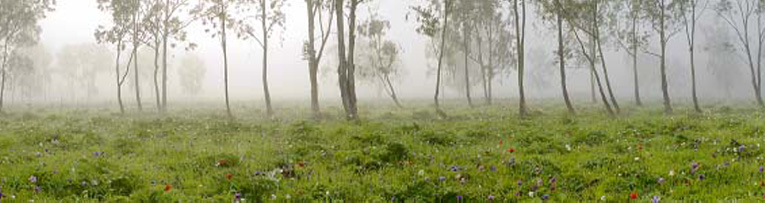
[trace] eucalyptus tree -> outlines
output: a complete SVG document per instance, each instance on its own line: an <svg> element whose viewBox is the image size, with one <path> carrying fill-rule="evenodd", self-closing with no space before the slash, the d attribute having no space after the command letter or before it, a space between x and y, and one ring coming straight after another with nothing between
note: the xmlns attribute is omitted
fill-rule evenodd
<svg viewBox="0 0 765 203"><path fill-rule="evenodd" d="M349 0L346 5L344 0L334 0L335 12L336 18L338 55L339 61L338 73L339 87L341 93L342 103L344 107L347 119L352 120L358 120L358 115L357 100L355 82L355 56L357 24L357 10L359 5L371 1L369 0ZM346 47L345 6L348 6L347 45Z"/></svg>
<svg viewBox="0 0 765 203"><path fill-rule="evenodd" d="M416 20L419 24L416 29L417 33L424 35L440 43L439 48L436 49L438 53L436 72L436 80L434 98L434 106L437 114L442 118L447 116L444 111L441 110L439 100L442 77L442 71L444 62L446 39L449 27L449 17L451 13L452 2L453 0L426 0L426 5L411 7L416 16Z"/></svg>
<svg viewBox="0 0 765 203"><path fill-rule="evenodd" d="M389 21L379 19L377 15L373 15L368 20L362 23L358 30L361 37L361 45L359 56L359 75L364 79L377 82L391 98L400 109L402 106L397 95L391 78L400 74L400 46L396 43L386 38L391 25Z"/></svg>
<svg viewBox="0 0 765 203"><path fill-rule="evenodd" d="M550 21L554 21L557 31L558 44L557 51L559 68L561 83L562 94L567 108L570 114L575 114L575 109L572 104L570 99L566 81L566 65L567 51L566 47L567 35L564 35L564 20L566 14L564 5L566 0L548 0L544 1L539 1L541 9L539 11L541 12L543 20Z"/></svg>
<svg viewBox="0 0 765 203"><path fill-rule="evenodd" d="M526 26L527 17L526 14L526 0L511 0L512 5L512 9L514 17L516 43L517 67L518 74L519 102L519 113L521 117L525 117L528 115L528 111L526 101L524 83L525 59L525 48Z"/></svg>
<svg viewBox="0 0 765 203"><path fill-rule="evenodd" d="M646 0L620 0L615 5L615 9L619 11L616 15L616 26L613 30L613 35L618 37L614 40L618 46L618 48L625 50L631 59L632 66L634 98L637 106L642 106L643 104L640 94L640 82L638 70L638 58L644 46L646 46L649 35L645 33L640 29L644 27L645 22L642 18L642 4L641 2Z"/></svg>
<svg viewBox="0 0 765 203"><path fill-rule="evenodd" d="M70 84L70 88L74 91L70 93L75 100L77 96L88 98L94 97L99 91L97 82L101 73L108 71L102 67L108 66L112 60L112 52L105 47L97 44L83 43L85 44L65 45L57 54L57 58L62 60L57 60L57 65ZM75 95L77 89L85 91L86 95Z"/></svg>
<svg viewBox="0 0 765 203"><path fill-rule="evenodd" d="M198 95L202 91L204 79L204 77L207 71L203 60L199 56L190 54L183 57L177 67L177 72L179 80L180 85L182 88L183 92L189 95L194 96Z"/></svg>
<svg viewBox="0 0 765 203"><path fill-rule="evenodd" d="M314 118L320 118L320 111L318 87L318 71L324 51L330 35L334 18L334 7L330 0L305 0L307 9L308 27L308 40L304 43L303 50L303 58L308 61L309 78L311 87L311 107ZM316 26L317 20L319 25L319 36L316 35ZM325 18L328 18L328 24L324 24ZM318 38L318 52L317 49L317 36Z"/></svg>
<svg viewBox="0 0 765 203"><path fill-rule="evenodd" d="M167 98L168 76L167 72L168 68L168 43L171 49L175 47L181 42L185 43L185 50L191 50L196 48L196 44L188 41L186 28L191 25L191 23L197 20L193 15L189 15L191 8L191 0L152 0L159 9L158 13L160 16L158 23L154 24L159 32L161 37L162 47L162 90L161 109L163 112L167 110Z"/></svg>
<svg viewBox="0 0 765 203"><path fill-rule="evenodd" d="M6 84L8 79L8 65L11 55L17 48L29 46L36 44L39 39L41 29L38 24L40 20L46 17L47 12L52 11L55 4L55 0L26 0L22 1L16 0L0 0L0 37L2 58L0 62L0 112L3 112L3 107Z"/></svg>
<svg viewBox="0 0 765 203"><path fill-rule="evenodd" d="M201 20L203 25L208 26L205 30L206 33L211 33L211 38L219 38L223 56L224 82L224 94L225 98L226 112L229 118L232 118L233 116L230 106L229 89L227 36L227 31L234 26L234 24L237 20L233 17L237 15L237 0L203 0L192 10L192 14L196 15Z"/></svg>
<svg viewBox="0 0 765 203"><path fill-rule="evenodd" d="M658 38L660 53L656 53L647 49L645 52L657 57L660 59L661 89L662 89L664 110L667 115L673 112L669 92L668 81L666 72L667 66L666 62L667 54L667 45L672 38L673 37L680 32L681 24L680 0L644 0L642 8L644 12L644 17L650 25Z"/></svg>
<svg viewBox="0 0 765 203"><path fill-rule="evenodd" d="M765 11L765 6L761 0L719 0L714 9L720 18L733 29L738 42L739 52L746 58L746 62L748 66L755 98L760 107L765 107L762 97L762 50L765 39L765 26L762 18Z"/></svg>
<svg viewBox="0 0 765 203"><path fill-rule="evenodd" d="M698 20L702 17L706 10L710 0L680 0L680 10L682 17L682 24L684 25L687 42L689 49L689 60L691 73L692 91L692 96L695 112L701 113L702 111L699 105L697 94L696 72L695 59L695 40Z"/></svg>
<svg viewBox="0 0 765 203"><path fill-rule="evenodd" d="M492 92L494 79L500 72L507 71L514 65L515 61L513 49L514 44L509 26L505 21L505 16L501 9L501 1L497 0L482 0L476 1L475 22L473 29L474 51L470 52L470 58L479 65L481 73L481 77L484 94L487 104L492 104Z"/></svg>
<svg viewBox="0 0 765 203"><path fill-rule="evenodd" d="M121 114L125 114L125 109L122 97L122 85L123 85L130 67L129 64L125 69L123 77L120 70L121 58L123 52L127 46L128 34L129 36L132 25L132 20L133 10L137 8L133 1L124 1L98 0L98 7L100 11L111 13L112 22L113 24L111 27L99 26L95 33L95 38L99 44L114 44L116 52L115 72L117 99ZM129 61L133 61L133 55L132 54Z"/></svg>
<svg viewBox="0 0 765 203"><path fill-rule="evenodd" d="M595 82L602 102L610 116L615 114L612 104L619 112L612 93L606 94L601 76L596 67L599 57L602 67L603 75L607 75L605 61L602 55L602 50L598 51L600 40L600 32L601 27L599 20L602 17L599 12L598 0L593 0L589 1L566 1L565 9L567 8L564 16L567 23L579 46L581 55L589 64L591 76ZM580 35L581 32L588 37L589 41L585 42ZM609 83L606 77L606 89ZM611 102L608 101L610 96Z"/></svg>
<svg viewBox="0 0 765 203"><path fill-rule="evenodd" d="M268 83L268 52L269 40L276 28L284 28L284 24L286 19L286 15L282 10L286 0L242 0L245 16L241 18L237 24L239 35L245 39L252 39L257 42L262 51L263 56L262 67L262 83L267 112L268 117L273 116L273 111ZM254 15L246 15L252 13L252 8L256 9ZM250 21L247 19L254 19L254 21ZM260 32L257 31L259 28Z"/></svg>

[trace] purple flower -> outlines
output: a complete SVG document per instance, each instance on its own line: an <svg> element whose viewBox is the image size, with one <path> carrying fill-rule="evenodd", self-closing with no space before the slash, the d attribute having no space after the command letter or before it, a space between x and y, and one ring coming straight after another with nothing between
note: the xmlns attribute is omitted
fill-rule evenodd
<svg viewBox="0 0 765 203"><path fill-rule="evenodd" d="M746 147L743 145L742 145L738 147L738 151L739 153L743 153L744 152Z"/></svg>
<svg viewBox="0 0 765 203"><path fill-rule="evenodd" d="M555 184L557 181L556 177L554 175L553 178L552 176L548 182L550 183L548 184Z"/></svg>
<svg viewBox="0 0 765 203"><path fill-rule="evenodd" d="M395 202L395 196L392 196L391 198L391 202Z"/></svg>
<svg viewBox="0 0 765 203"><path fill-rule="evenodd" d="M5 197L3 193L2 194L2 190L0 187L0 198L1 200L4 196Z"/></svg>
<svg viewBox="0 0 765 203"><path fill-rule="evenodd" d="M93 153L94 157L99 157L105 154L103 153L105 152L95 152Z"/></svg>
<svg viewBox="0 0 765 203"><path fill-rule="evenodd" d="M451 166L450 170L454 172L459 171L459 167L455 165L456 166Z"/></svg>
<svg viewBox="0 0 765 203"><path fill-rule="evenodd" d="M490 167L490 171L495 172L497 171L497 167L493 165L491 166Z"/></svg>
<svg viewBox="0 0 765 203"><path fill-rule="evenodd" d="M549 197L548 195L544 195L540 198L542 198L542 200L546 200L550 198Z"/></svg>
<svg viewBox="0 0 765 203"><path fill-rule="evenodd" d="M701 175L700 174L698 178L700 179L698 180L704 180L705 178L706 177L702 174Z"/></svg>
<svg viewBox="0 0 765 203"><path fill-rule="evenodd" d="M522 181L520 180L518 180L517 185L520 186L522 185Z"/></svg>
<svg viewBox="0 0 765 203"><path fill-rule="evenodd" d="M765 167L761 166L759 168L759 172L761 173L765 172Z"/></svg>
<svg viewBox="0 0 765 203"><path fill-rule="evenodd" d="M489 200L493 200L496 198L494 196L490 195L488 197Z"/></svg>
<svg viewBox="0 0 765 203"><path fill-rule="evenodd" d="M446 177L442 176L441 176L437 179L440 179L438 180L442 182L446 181Z"/></svg>
<svg viewBox="0 0 765 203"><path fill-rule="evenodd" d="M39 186L35 186L35 192L37 193L41 192L41 187Z"/></svg>
<svg viewBox="0 0 765 203"><path fill-rule="evenodd" d="M660 177L657 182L659 184L663 184L665 181L665 179L661 177Z"/></svg>
<svg viewBox="0 0 765 203"><path fill-rule="evenodd" d="M89 184L85 181L82 181L81 184L82 187L84 187L88 185Z"/></svg>
<svg viewBox="0 0 765 203"><path fill-rule="evenodd" d="M652 201L654 203L658 203L660 200L661 199L657 196L653 196Z"/></svg>
<svg viewBox="0 0 765 203"><path fill-rule="evenodd" d="M461 196L457 196L457 199L460 200L464 197Z"/></svg>
<svg viewBox="0 0 765 203"><path fill-rule="evenodd" d="M237 192L236 194L235 192L235 199L238 199L236 200L241 199L242 196L241 193Z"/></svg>
<svg viewBox="0 0 765 203"><path fill-rule="evenodd" d="M521 191L517 191L519 192L515 193L515 196L520 197L521 195Z"/></svg>
<svg viewBox="0 0 765 203"><path fill-rule="evenodd" d="M28 180L32 183L36 183L38 179L36 179L38 178L34 176L30 176Z"/></svg>

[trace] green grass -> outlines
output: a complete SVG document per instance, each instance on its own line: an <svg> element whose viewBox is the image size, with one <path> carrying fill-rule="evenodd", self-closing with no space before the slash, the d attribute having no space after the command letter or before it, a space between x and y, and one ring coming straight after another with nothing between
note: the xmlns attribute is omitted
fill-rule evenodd
<svg viewBox="0 0 765 203"><path fill-rule="evenodd" d="M704 114L689 113L682 110L671 116L663 116L659 107L628 107L616 118L607 117L598 106L582 107L578 115L569 117L560 106L546 105L526 120L518 119L515 106L488 106L471 109L454 106L448 109L449 119L439 120L425 103L409 109L397 109L379 106L362 106L362 121L354 123L341 120L337 106L324 109L328 116L322 121L310 120L305 109L281 109L277 120L262 119L259 110L245 108L237 110L237 118L231 121L216 110L181 109L164 116L147 114L117 115L110 109L59 110L19 109L0 117L0 185L6 201L50 200L77 201L232 201L238 191L246 201L276 200L342 200L354 202L402 200L433 201L479 200L485 201L492 195L498 200L540 201L547 195L551 201L595 201L604 196L609 201L628 201L633 191L643 203L657 195L663 200L699 201L721 200L763 201L765 175L758 170L764 163L760 146L765 140L765 118L762 111L752 108L708 107ZM692 163L700 163L696 172L691 174ZM743 152L736 150L741 145L746 146Z"/></svg>

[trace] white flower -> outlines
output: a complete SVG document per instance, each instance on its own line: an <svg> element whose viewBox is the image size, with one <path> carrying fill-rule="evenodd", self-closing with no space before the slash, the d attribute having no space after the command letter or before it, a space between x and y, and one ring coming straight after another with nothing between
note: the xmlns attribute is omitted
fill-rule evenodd
<svg viewBox="0 0 765 203"><path fill-rule="evenodd" d="M640 158L639 157L635 157L634 160L636 161L640 161Z"/></svg>
<svg viewBox="0 0 765 203"><path fill-rule="evenodd" d="M270 197L272 198L270 199L275 199L278 197L274 194L273 193Z"/></svg>
<svg viewBox="0 0 765 203"><path fill-rule="evenodd" d="M600 197L601 201L606 201L606 196L604 195L605 196L601 196L601 199Z"/></svg>
<svg viewBox="0 0 765 203"><path fill-rule="evenodd" d="M291 197L288 193L285 197L287 199L291 199Z"/></svg>
<svg viewBox="0 0 765 203"><path fill-rule="evenodd" d="M566 144L565 147L567 150L567 151L571 151L572 149L570 145L568 144Z"/></svg>
<svg viewBox="0 0 765 203"><path fill-rule="evenodd" d="M534 194L534 192L530 192L527 194L531 197L534 197L535 192Z"/></svg>
<svg viewBox="0 0 765 203"><path fill-rule="evenodd" d="M419 170L418 173L419 176L424 176L425 175L425 171L423 170Z"/></svg>
<svg viewBox="0 0 765 203"><path fill-rule="evenodd" d="M670 170L669 172L669 176L674 176L675 174L674 170Z"/></svg>

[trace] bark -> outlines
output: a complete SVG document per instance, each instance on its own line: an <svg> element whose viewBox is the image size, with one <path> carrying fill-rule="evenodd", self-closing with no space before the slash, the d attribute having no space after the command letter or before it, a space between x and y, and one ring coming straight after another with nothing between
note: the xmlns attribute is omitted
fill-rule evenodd
<svg viewBox="0 0 765 203"><path fill-rule="evenodd" d="M561 84L562 92L567 109L570 114L575 114L576 112L570 100L566 81L565 60L564 34L563 36L563 22L561 14L563 10L559 0L555 0L558 8L558 12L556 15L558 27L558 53L560 69Z"/></svg>
<svg viewBox="0 0 765 203"><path fill-rule="evenodd" d="M524 62L525 56L524 52L525 46L525 28L526 20L525 18L526 14L525 1L521 1L521 13L519 13L519 5L518 0L513 0L514 4L513 8L515 17L516 32L518 65L518 84L520 100L519 103L519 113L521 117L525 117L528 115L525 96L524 83L524 70L525 66ZM523 17L522 23L520 17Z"/></svg>
<svg viewBox="0 0 765 203"><path fill-rule="evenodd" d="M434 97L434 101L436 113L441 117L446 117L446 113L442 111L440 107L439 100L441 85L441 80L442 74L441 74L443 66L443 60L445 51L446 37L448 26L448 18L450 10L450 0L445 0L444 9L444 14L443 19L444 23L441 34L441 39L439 53L439 57L437 65L436 78L436 85Z"/></svg>
<svg viewBox="0 0 765 203"><path fill-rule="evenodd" d="M120 39L117 44L117 49L115 67L116 87L118 104L120 109L120 113L124 115L125 111L124 105L122 99L122 92L120 76L121 76L120 71L120 61L122 50L122 42Z"/></svg>
<svg viewBox="0 0 765 203"><path fill-rule="evenodd" d="M225 95L226 111L228 118L233 118L233 114L232 114L230 106L229 92L229 88L228 65L227 50L226 29L226 14L223 10L224 13L220 14L219 21L220 19L222 33L221 34L221 44L224 62L224 89Z"/></svg>
<svg viewBox="0 0 765 203"><path fill-rule="evenodd" d="M138 62L139 64L138 56L139 40L137 39L138 37L138 29L137 14L133 14L133 27L134 25L133 32L133 55L135 56L134 60L134 74L135 96L139 112L143 110L142 106L140 90L140 84L139 75Z"/></svg>
<svg viewBox="0 0 765 203"><path fill-rule="evenodd" d="M697 94L696 72L695 63L695 52L694 52L696 25L696 0L691 0L689 3L691 15L691 19L689 20L687 15L683 13L683 17L685 21L686 35L687 40L689 48L690 62L691 75L692 89L692 97L694 106L694 110L698 113L701 113L702 111L699 105Z"/></svg>
<svg viewBox="0 0 765 203"><path fill-rule="evenodd" d="M590 68L591 76L592 77L591 81L593 81L597 84L599 95L600 93L601 100L606 108L607 111L610 116L616 116L608 101L608 99L604 91L603 85L597 72L594 55L594 50L590 50L591 54L587 54L587 49L584 43L578 35L577 31L572 31L579 45L582 52L590 64ZM595 44L594 40L592 43Z"/></svg>
<svg viewBox="0 0 765 203"><path fill-rule="evenodd" d="M642 103L640 95L639 78L637 66L638 62L638 39L637 16L633 10L632 23L632 35L633 39L632 44L632 54L631 52L632 58L633 77L634 87L634 93L635 101L637 106L642 106Z"/></svg>
<svg viewBox="0 0 765 203"><path fill-rule="evenodd" d="M464 63L464 74L465 84L466 96L468 103L470 107L473 107L470 90L471 89L470 85L469 72L469 44L469 39L468 34L469 32L467 28L467 23L463 22L463 41Z"/></svg>
<svg viewBox="0 0 765 203"><path fill-rule="evenodd" d="M169 24L170 12L169 5L170 7L170 1L166 0L165 7L165 13L164 24L163 40L162 47L163 51L162 56L162 96L162 103L161 101L162 106L161 110L163 113L167 111L167 88L168 78L167 74L168 64L167 55L168 57L168 43L170 32L168 28Z"/></svg>
<svg viewBox="0 0 765 203"><path fill-rule="evenodd" d="M660 28L659 28L661 52L660 58L661 80L662 84L663 100L665 114L671 114L673 111L671 104L668 87L668 83L666 73L666 49L667 41L665 19L665 11L666 6L663 0L661 2L661 12L659 20L660 20Z"/></svg>
<svg viewBox="0 0 765 203"><path fill-rule="evenodd" d="M389 91L391 97L393 101L394 101L398 108L403 108L403 107L399 101L394 87L390 79L389 75L386 74L384 77L385 78L385 82Z"/></svg>
<svg viewBox="0 0 765 203"><path fill-rule="evenodd" d="M347 77L346 62L345 53L345 40L344 38L345 34L343 8L343 0L335 0L335 10L337 18L336 24L338 31L337 30L338 50L338 79L339 87L341 95L342 102L346 115L346 119L351 117L349 108L350 102L348 98Z"/></svg>
<svg viewBox="0 0 765 203"><path fill-rule="evenodd" d="M155 67L153 75L156 105L158 112L162 113L161 93L160 94L159 81L159 74L160 66L159 64L160 50L158 46L161 44L157 42L154 47L154 65Z"/></svg>
<svg viewBox="0 0 765 203"><path fill-rule="evenodd" d="M267 15L266 10L267 8L265 0L260 1L262 7L261 14L261 23L263 31L263 42L262 46L263 52L262 77L263 88L266 105L268 118L269 117L273 116L273 110L271 102L271 98L268 83L268 29L266 23L267 19Z"/></svg>
<svg viewBox="0 0 765 203"><path fill-rule="evenodd" d="M4 98L6 86L7 74L6 75L7 62L9 53L8 48L9 50L9 41L7 37L4 44L3 53L3 59L1 64L0 62L0 113L4 112L3 111L4 102L5 98Z"/></svg>
<svg viewBox="0 0 765 203"><path fill-rule="evenodd" d="M347 75L349 103L350 115L352 120L358 119L358 115L357 100L355 82L355 56L356 22L356 13L357 7L361 0L351 0L348 35L349 34L348 44L347 69Z"/></svg>
<svg viewBox="0 0 765 203"><path fill-rule="evenodd" d="M597 53L592 52L592 56L599 56L603 73L604 78L611 103L614 108L616 113L620 113L620 108L613 92L609 76L604 54L602 48L600 38L600 25L598 20L599 16L597 14L599 8L597 3L595 2L593 12L593 28L592 32L593 32L594 45L597 49Z"/></svg>

